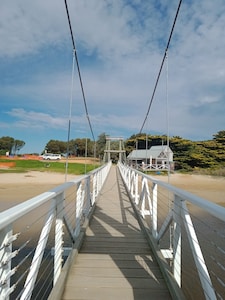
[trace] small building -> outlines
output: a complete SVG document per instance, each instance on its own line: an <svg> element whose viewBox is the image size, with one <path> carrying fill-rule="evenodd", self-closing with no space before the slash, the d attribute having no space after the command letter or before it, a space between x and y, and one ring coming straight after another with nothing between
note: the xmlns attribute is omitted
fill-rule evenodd
<svg viewBox="0 0 225 300"><path fill-rule="evenodd" d="M159 145L161 146L153 146L149 149L133 150L127 157L127 163L132 166L146 170L161 170L168 169L168 166L170 166L170 169L173 168L173 153L169 146Z"/></svg>

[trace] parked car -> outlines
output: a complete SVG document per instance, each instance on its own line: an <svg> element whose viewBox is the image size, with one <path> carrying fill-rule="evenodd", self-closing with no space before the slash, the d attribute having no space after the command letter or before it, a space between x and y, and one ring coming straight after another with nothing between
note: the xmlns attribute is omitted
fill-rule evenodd
<svg viewBox="0 0 225 300"><path fill-rule="evenodd" d="M61 159L61 155L59 154L46 153L40 156L45 160L60 160Z"/></svg>

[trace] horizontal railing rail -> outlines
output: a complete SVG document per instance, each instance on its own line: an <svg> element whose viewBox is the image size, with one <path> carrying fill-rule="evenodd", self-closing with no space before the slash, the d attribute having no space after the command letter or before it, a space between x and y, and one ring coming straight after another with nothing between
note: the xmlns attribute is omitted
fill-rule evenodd
<svg viewBox="0 0 225 300"><path fill-rule="evenodd" d="M82 225L85 221L90 213L111 166L111 162L89 173L74 180L63 184L47 192L41 194L7 210L0 213L0 299L46 299L59 278L68 253L72 250L75 243L80 233Z"/></svg>
<svg viewBox="0 0 225 300"><path fill-rule="evenodd" d="M223 299L225 292L225 231L225 208L202 198L180 189L121 163L118 166L125 185L132 201L146 225L147 230L155 248L157 248L165 259L171 273L179 288L182 289L187 298L196 299Z"/></svg>
<svg viewBox="0 0 225 300"><path fill-rule="evenodd" d="M165 164L156 163L158 164L137 164L135 165L135 169L142 171L151 171L149 170L156 171L165 171L169 169L170 167L171 166L165 163Z"/></svg>

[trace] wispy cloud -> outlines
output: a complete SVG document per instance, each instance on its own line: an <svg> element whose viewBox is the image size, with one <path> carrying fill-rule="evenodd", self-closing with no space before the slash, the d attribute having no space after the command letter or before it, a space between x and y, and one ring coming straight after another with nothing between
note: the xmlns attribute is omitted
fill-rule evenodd
<svg viewBox="0 0 225 300"><path fill-rule="evenodd" d="M87 103L96 137L101 131L126 137L139 131L148 106L177 6L179 1L155 1L125 0L117 1L80 0L68 2L81 70ZM1 120L0 134L13 136L20 127L24 132L32 128L34 132L41 132L44 136L44 128L48 128L48 134L45 139L51 138L50 128L54 136L63 130L63 135L67 127L71 88L72 48L64 3L51 0L28 1L24 0L4 1L0 13L0 38L2 42L0 46L0 71L3 75L0 82ZM223 38L225 25L225 4L223 0L201 0L197 1L183 1L169 50L168 65L168 88L166 92L166 69L164 68L144 132L166 132L166 96L168 92L170 134L196 139L206 139L225 127L224 115L225 89L224 55L225 42ZM78 78L75 71L72 112L74 135L82 134L87 126L81 91Z"/></svg>
<svg viewBox="0 0 225 300"><path fill-rule="evenodd" d="M24 0L19 0L17 1L11 1L10 3L5 2L1 7L0 30L0 39L5 42L1 44L0 51L0 55L6 57L18 57L21 55L30 54L32 55L36 53L44 46L59 46L65 37L66 30L65 26L61 26L65 16L62 14L64 2L55 2L48 0L32 1L32 2Z"/></svg>

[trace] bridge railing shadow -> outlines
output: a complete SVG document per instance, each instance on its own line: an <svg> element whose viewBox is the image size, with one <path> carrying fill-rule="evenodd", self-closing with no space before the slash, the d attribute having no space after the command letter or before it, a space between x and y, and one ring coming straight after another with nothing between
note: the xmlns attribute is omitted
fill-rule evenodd
<svg viewBox="0 0 225 300"><path fill-rule="evenodd" d="M119 166L120 172L128 192L133 204L136 208L147 232L150 241L154 249L164 257L170 271L187 298L210 299L214 299L221 298L225 293L224 271L225 239L225 235L224 230L225 226L225 208L166 183L120 163Z"/></svg>

